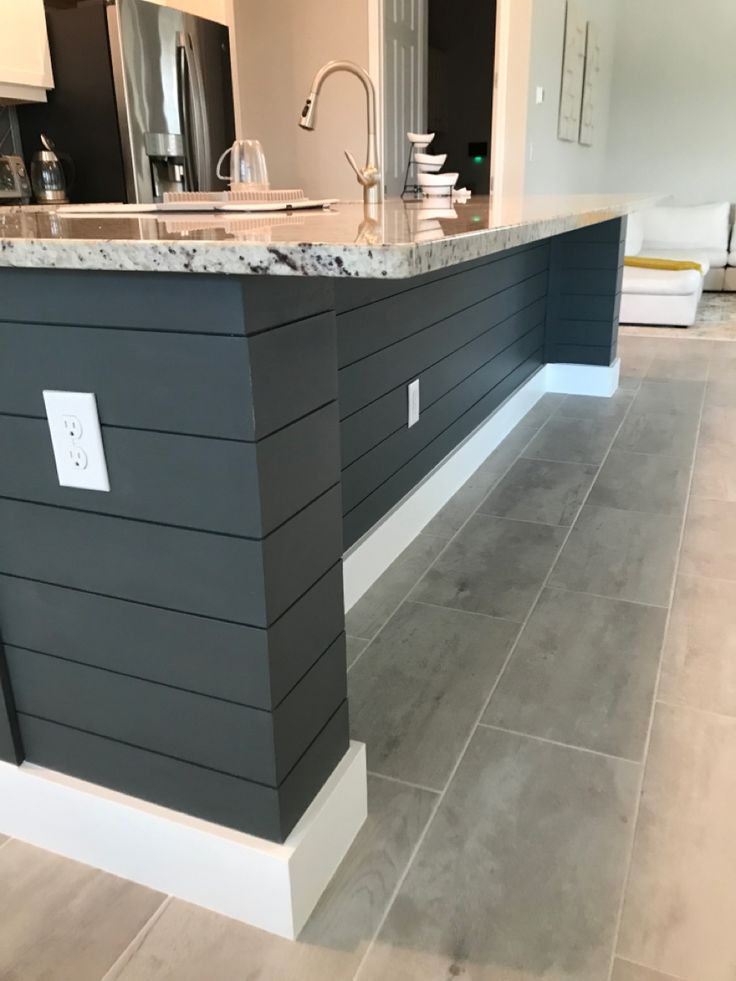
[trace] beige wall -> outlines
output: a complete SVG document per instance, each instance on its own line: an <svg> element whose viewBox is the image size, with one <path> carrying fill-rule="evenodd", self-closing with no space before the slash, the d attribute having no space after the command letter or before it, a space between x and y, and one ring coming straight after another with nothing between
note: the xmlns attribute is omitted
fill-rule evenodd
<svg viewBox="0 0 736 981"><path fill-rule="evenodd" d="M234 0L234 52L236 83L236 127L241 137L258 138L264 145L272 187L302 187L309 196L359 199L362 193L344 157L344 148L350 149L361 164L364 160L366 136L365 92L357 79L344 73L327 78L321 97L316 131L309 133L296 125L314 73L324 62L334 59L354 60L368 69L368 0L269 0Z"/></svg>
<svg viewBox="0 0 736 981"><path fill-rule="evenodd" d="M230 8L230 0L148 0L160 5L182 10L193 15L200 16L225 24L229 24Z"/></svg>

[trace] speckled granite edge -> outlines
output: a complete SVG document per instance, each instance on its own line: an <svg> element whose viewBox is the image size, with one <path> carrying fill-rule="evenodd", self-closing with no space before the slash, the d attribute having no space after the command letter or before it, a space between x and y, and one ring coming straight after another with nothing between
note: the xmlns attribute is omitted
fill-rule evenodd
<svg viewBox="0 0 736 981"><path fill-rule="evenodd" d="M105 240L0 238L0 267L27 268L245 275L380 278L406 278L434 271L622 216L646 203L640 200L631 205L619 205L497 228L468 232L423 243L405 243L378 245L364 244L281 243L277 244L251 243L241 241L181 242L174 240Z"/></svg>

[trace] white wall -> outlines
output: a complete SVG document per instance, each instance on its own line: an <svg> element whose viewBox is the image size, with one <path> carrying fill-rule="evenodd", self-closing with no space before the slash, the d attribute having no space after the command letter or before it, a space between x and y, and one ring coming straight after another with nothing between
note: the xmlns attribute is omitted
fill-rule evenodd
<svg viewBox="0 0 736 981"><path fill-rule="evenodd" d="M582 193L600 191L604 182L609 141L609 105L616 34L616 7L627 0L576 0L582 17L594 21L597 27L601 46L601 68L597 93L594 145L590 147L559 140L557 134L565 20L565 0L534 0L530 59L525 190L529 193ZM545 101L538 106L535 102L536 86L544 86ZM644 7L659 0L631 0L632 5Z"/></svg>
<svg viewBox="0 0 736 981"><path fill-rule="evenodd" d="M364 161L366 142L366 105L363 87L355 77L342 73L328 78L321 93L316 131L307 132L298 127L298 120L315 71L329 59L349 59L369 68L368 0L277 0L233 0L236 70L239 91L236 95L236 126L240 136L260 139L265 151L272 188L302 187L309 196L358 200L363 194L342 153L349 148L360 163Z"/></svg>
<svg viewBox="0 0 736 981"><path fill-rule="evenodd" d="M685 204L721 200L736 201L736 125L734 121L736 84L736 2L727 0L618 0L618 23L607 164L604 177L607 190L655 191L674 195Z"/></svg>

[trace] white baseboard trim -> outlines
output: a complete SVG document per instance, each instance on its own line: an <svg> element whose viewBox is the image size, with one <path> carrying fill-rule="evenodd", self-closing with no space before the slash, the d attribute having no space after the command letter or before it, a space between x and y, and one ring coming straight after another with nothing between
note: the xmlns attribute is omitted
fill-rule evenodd
<svg viewBox="0 0 736 981"><path fill-rule="evenodd" d="M619 383L620 367L620 359L616 359L610 366L593 366L573 364L550 363L545 366L547 392L581 395L610 397L616 392Z"/></svg>
<svg viewBox="0 0 736 981"><path fill-rule="evenodd" d="M367 782L365 745L351 741L350 748L284 844L278 844L226 828L27 763L19 767L0 762L0 832L293 940L302 928L367 816Z"/></svg>
<svg viewBox="0 0 736 981"><path fill-rule="evenodd" d="M546 392L611 397L618 387L620 364L618 359L610 366L593 366L570 364L547 364L527 381L453 451L346 554L343 561L345 609L349 610L481 465L491 453Z"/></svg>

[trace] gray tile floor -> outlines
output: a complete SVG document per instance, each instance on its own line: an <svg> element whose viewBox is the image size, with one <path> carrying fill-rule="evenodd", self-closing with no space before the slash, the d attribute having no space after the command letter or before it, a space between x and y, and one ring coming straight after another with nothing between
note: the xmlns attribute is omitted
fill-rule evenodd
<svg viewBox="0 0 736 981"><path fill-rule="evenodd" d="M369 819L297 944L291 943L24 845L0 839L0 978L21 981L160 981L287 981L447 981L456 977L482 981L728 981L736 980L736 833L736 343L679 338L621 337L622 388L612 401L547 395L348 615L349 680L353 734L368 743Z"/></svg>

